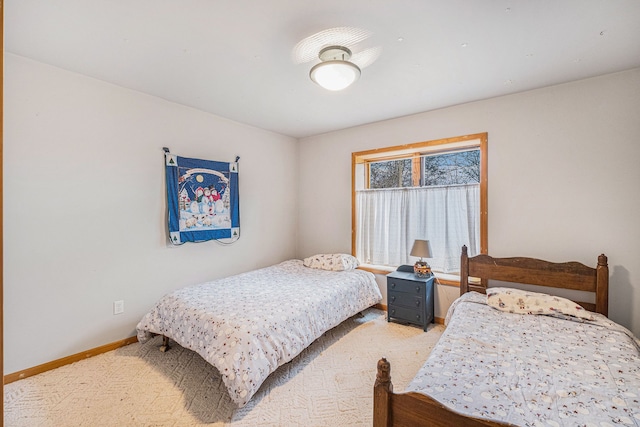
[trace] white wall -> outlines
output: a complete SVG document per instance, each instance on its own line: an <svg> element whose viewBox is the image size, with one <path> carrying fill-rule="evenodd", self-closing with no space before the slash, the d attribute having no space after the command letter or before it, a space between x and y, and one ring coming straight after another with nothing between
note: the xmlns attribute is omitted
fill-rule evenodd
<svg viewBox="0 0 640 427"><path fill-rule="evenodd" d="M351 152L479 132L489 132L489 251L494 256L530 256L559 261L576 260L593 266L599 252L609 255L611 274L610 316L640 335L640 288L640 270L635 243L640 240L640 192L636 189L640 180L640 69L382 122L301 140L270 133L7 53L5 57L4 180L4 333L5 373L15 372L134 335L137 321L161 295L174 288L265 266L294 256L303 257L319 252L351 252ZM167 241L162 146L182 156L229 161L240 155L241 239L230 247L211 242L172 247ZM436 315L441 318L458 289L438 287ZM126 313L113 316L112 302L123 298ZM384 292L384 275L377 278Z"/></svg>
<svg viewBox="0 0 640 427"><path fill-rule="evenodd" d="M295 256L297 222L297 143L294 139L252 128L169 102L9 54L5 56L4 181L4 326L5 373L12 373L134 335L137 322L160 296L175 288L272 264ZM229 246L210 242L172 247L167 243L163 145L182 156L231 162L240 155L240 188L241 240ZM125 312L118 316L111 313L114 300L125 300Z"/></svg>
<svg viewBox="0 0 640 427"><path fill-rule="evenodd" d="M298 254L301 258L322 251L351 252L351 152L488 131L489 253L494 256L528 256L560 262L574 260L594 267L601 252L609 257L610 275L610 317L640 335L640 269L638 244L640 237L640 68L628 71L503 97L481 101L308 138L300 141L299 243ZM446 307L441 298L435 316L444 317ZM450 288L437 290L450 299Z"/></svg>

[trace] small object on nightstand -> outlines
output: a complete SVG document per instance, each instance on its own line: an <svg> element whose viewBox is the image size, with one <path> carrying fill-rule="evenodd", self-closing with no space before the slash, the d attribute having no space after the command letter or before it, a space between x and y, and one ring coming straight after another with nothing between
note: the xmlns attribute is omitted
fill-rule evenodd
<svg viewBox="0 0 640 427"><path fill-rule="evenodd" d="M415 239L412 249L410 253L410 256L420 257L420 260L415 263L414 268L414 273L419 277L429 277L431 274L431 269L428 263L421 258L432 258L432 252L429 240L421 240Z"/></svg>
<svg viewBox="0 0 640 427"><path fill-rule="evenodd" d="M424 331L427 331L428 326L434 319L434 276L430 275L427 277L419 277L413 273L412 266L409 265L399 266L397 270L387 275L387 301L388 321L394 319L403 322L415 324L423 327Z"/></svg>
<svg viewBox="0 0 640 427"><path fill-rule="evenodd" d="M414 273L419 277L427 277L431 275L431 271L430 267L426 262L422 261L417 261L414 266Z"/></svg>

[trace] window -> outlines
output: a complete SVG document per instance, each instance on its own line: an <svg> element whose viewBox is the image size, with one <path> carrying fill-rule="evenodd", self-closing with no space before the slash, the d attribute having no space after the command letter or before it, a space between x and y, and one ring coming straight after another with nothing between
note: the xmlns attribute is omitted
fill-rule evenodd
<svg viewBox="0 0 640 427"><path fill-rule="evenodd" d="M435 256L428 261L434 271L449 274L459 274L460 251L463 244L468 247L470 256L487 252L487 178L486 169L487 133L479 134L353 153L353 224L352 245L354 255L364 264L374 266L386 266L395 267L402 264L413 264L416 259L410 259L409 253L415 239L429 239Z"/></svg>

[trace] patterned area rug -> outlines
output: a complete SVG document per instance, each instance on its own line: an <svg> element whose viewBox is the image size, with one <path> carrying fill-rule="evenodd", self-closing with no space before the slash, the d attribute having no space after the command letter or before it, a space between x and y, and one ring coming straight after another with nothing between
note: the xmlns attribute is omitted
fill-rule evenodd
<svg viewBox="0 0 640 427"><path fill-rule="evenodd" d="M356 316L327 332L292 361L282 366L268 378L254 397L245 407L238 410L230 399L217 371L197 354L172 343L172 349L166 353L159 352L161 338L157 337L144 344L137 343L32 377L5 385L5 425L13 427L31 426L202 426L370 426L372 422L372 394L377 362L384 355L391 363L395 391L404 389L423 363L444 329L443 325L432 325L427 333L418 327L387 323L384 311L369 309L360 316Z"/></svg>

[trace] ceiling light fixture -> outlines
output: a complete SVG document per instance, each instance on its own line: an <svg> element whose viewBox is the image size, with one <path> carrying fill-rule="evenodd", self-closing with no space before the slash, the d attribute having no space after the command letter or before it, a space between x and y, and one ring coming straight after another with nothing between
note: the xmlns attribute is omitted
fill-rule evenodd
<svg viewBox="0 0 640 427"><path fill-rule="evenodd" d="M321 62L312 67L310 71L310 78L316 83L327 90L336 91L342 90L349 86L359 78L361 74L360 68L353 63L348 61L351 57L352 53L348 48L340 46L328 46L319 51L319 56Z"/></svg>

